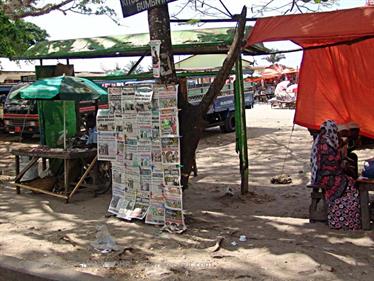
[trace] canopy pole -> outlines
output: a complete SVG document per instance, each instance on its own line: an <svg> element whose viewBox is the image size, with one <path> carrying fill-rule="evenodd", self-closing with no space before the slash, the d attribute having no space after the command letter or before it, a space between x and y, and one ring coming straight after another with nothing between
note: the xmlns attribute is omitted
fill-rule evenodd
<svg viewBox="0 0 374 281"><path fill-rule="evenodd" d="M244 87L242 65L242 61L240 53L238 59L235 66L236 73L235 86L234 96L235 108L235 120L236 142L236 150L239 154L240 163L241 185L241 194L248 194L248 180L249 176L248 165L249 161L248 160L247 134L246 129L245 101L244 92Z"/></svg>
<svg viewBox="0 0 374 281"><path fill-rule="evenodd" d="M65 152L67 150L66 139L66 110L65 99L63 102L63 136L64 148Z"/></svg>

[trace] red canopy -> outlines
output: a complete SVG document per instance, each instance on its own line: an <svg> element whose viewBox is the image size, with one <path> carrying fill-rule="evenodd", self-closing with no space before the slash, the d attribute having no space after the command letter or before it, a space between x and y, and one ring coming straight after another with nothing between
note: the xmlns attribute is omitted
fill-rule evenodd
<svg viewBox="0 0 374 281"><path fill-rule="evenodd" d="M312 128L317 128L325 119L332 119L339 123L354 122L359 124L363 134L374 138L374 7L363 7L352 9L330 12L273 17L258 19L256 24L247 42L247 47L256 43L267 41L291 40L305 49L299 75L299 84L295 118L295 123ZM321 48L309 49L317 46Z"/></svg>

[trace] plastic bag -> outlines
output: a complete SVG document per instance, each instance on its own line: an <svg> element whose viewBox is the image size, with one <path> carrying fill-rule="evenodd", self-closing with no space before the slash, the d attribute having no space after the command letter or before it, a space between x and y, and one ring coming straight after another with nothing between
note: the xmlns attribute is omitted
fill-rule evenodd
<svg viewBox="0 0 374 281"><path fill-rule="evenodd" d="M96 228L97 232L96 235L96 239L95 241L90 243L92 247L93 247L97 250L102 252L103 253L120 250L116 243L114 239L110 234L106 225L97 225Z"/></svg>

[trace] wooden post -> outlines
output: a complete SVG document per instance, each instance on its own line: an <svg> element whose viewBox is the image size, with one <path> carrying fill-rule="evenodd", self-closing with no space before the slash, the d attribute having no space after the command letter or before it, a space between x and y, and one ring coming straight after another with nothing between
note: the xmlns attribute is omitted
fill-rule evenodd
<svg viewBox="0 0 374 281"><path fill-rule="evenodd" d="M20 172L20 159L19 155L16 155L15 158L15 164L16 178L17 176ZM20 187L17 186L16 189L16 193L19 194L20 194Z"/></svg>
<svg viewBox="0 0 374 281"><path fill-rule="evenodd" d="M69 167L70 169L69 161L71 160L65 159L64 160L64 194L67 199L68 197L69 180ZM68 203L68 201L65 202Z"/></svg>
<svg viewBox="0 0 374 281"><path fill-rule="evenodd" d="M236 149L239 154L240 163L241 185L241 194L245 194L248 193L248 153L247 142L246 125L245 106L244 87L243 80L242 63L241 56L239 53L238 59L235 66L236 70L235 91L234 97L235 103L235 118L236 140Z"/></svg>
<svg viewBox="0 0 374 281"><path fill-rule="evenodd" d="M368 184L366 183L361 183L360 181L359 186L359 194L361 209L361 213L362 229L365 230L370 230L370 218L369 203Z"/></svg>

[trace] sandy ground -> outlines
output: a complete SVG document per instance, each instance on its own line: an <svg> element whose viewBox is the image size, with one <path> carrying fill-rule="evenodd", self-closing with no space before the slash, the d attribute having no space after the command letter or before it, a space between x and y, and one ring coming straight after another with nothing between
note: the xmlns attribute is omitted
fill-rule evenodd
<svg viewBox="0 0 374 281"><path fill-rule="evenodd" d="M272 109L267 105L256 105L254 109L247 111L248 142L250 162L250 187L255 191L255 195L240 196L238 161L235 151L235 134L220 134L218 129L209 129L200 144L197 155L199 175L191 180L190 188L185 192L187 232L181 235L162 233L159 228L139 222L129 223L105 215L110 198L109 194L95 198L89 191L81 192L68 206L61 201L50 197L23 192L21 196L16 196L15 191L3 185L0 189L0 253L39 262L46 267L64 267L122 280L353 280L372 280L374 273L374 231L333 231L323 224L310 224L307 218L310 200L309 191L305 187L309 179L309 158L311 139L306 129L296 126L291 136L294 110ZM102 254L92 249L89 243L95 240L95 227L100 224L105 224L116 241L124 250L116 253ZM12 168L9 164L9 148L18 145L8 141L1 141L1 169L9 173ZM271 185L270 178L285 172L294 179L290 185ZM359 152L360 160L372 156L374 151L366 150ZM213 252L216 241L223 237L222 247L217 251ZM234 190L234 197L226 196L225 190L229 187ZM246 235L248 241L240 242L239 235Z"/></svg>

